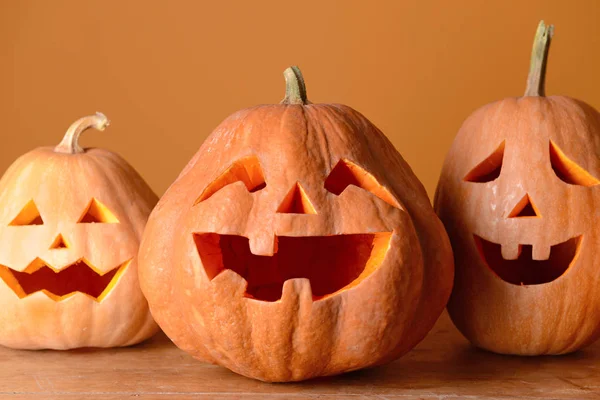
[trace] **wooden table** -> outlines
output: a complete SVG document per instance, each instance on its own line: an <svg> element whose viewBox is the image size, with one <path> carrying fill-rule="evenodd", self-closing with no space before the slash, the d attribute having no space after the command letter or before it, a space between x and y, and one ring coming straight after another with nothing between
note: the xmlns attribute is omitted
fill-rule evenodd
<svg viewBox="0 0 600 400"><path fill-rule="evenodd" d="M389 365L330 378L324 378L295 384L267 384L239 376L221 367L200 363L178 349L162 333L140 345L131 348L103 350L51 351L19 351L0 348L0 399L51 399L70 400L85 397L98 400L121 399L257 399L277 400L282 399L440 399L449 400L483 398L490 399L520 398L525 399L600 399L600 343L572 355L552 357L515 357L498 355L475 349L461 336L444 313L429 336L412 351L401 359Z"/></svg>

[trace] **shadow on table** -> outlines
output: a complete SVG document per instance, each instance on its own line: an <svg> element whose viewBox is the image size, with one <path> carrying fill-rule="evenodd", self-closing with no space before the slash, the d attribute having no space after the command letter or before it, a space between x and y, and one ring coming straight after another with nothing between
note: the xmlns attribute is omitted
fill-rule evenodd
<svg viewBox="0 0 600 400"><path fill-rule="evenodd" d="M442 386L485 386L492 382L510 386L553 381L561 381L565 387L572 386L578 387L577 380L583 380L582 386L586 384L586 379L600 376L596 366L600 366L600 342L574 353L557 356L539 356L535 357L502 355L479 349L471 345L456 329L445 314L427 338L414 349L398 360L386 365L352 372L332 377L317 378L302 382L292 383L284 386L295 387L303 391L309 388L319 390L333 386L345 386L349 389L369 386L378 387L424 389L438 389ZM223 368L215 366L215 376L225 376L249 388L263 385L263 383L239 376ZM139 346L164 347L170 340L161 332L148 342Z"/></svg>
<svg viewBox="0 0 600 400"><path fill-rule="evenodd" d="M445 348L431 349L421 349L417 348L400 359L390 364L368 369L351 372L336 377L320 378L298 384L325 387L333 384L337 386L360 387L366 385L379 388L426 390L437 391L459 387L473 390L478 393L489 390L493 387L499 388L498 396L505 391L530 389L536 392L541 385L559 390L588 390L590 385L596 387L599 374L600 357L598 344L568 355L530 357L495 354L472 346L464 340L460 343L448 343Z"/></svg>

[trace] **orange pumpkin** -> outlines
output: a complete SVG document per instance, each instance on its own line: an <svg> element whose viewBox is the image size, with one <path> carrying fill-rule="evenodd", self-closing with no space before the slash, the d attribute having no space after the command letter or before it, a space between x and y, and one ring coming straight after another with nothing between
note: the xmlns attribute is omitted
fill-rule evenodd
<svg viewBox="0 0 600 400"><path fill-rule="evenodd" d="M448 308L454 323L469 340L477 346L500 353L531 355L569 353L594 341L600 333L600 299L597 249L600 245L599 231L595 211L600 205L600 116L596 110L581 101L561 96L544 97L544 73L548 47L553 30L542 23L537 32L527 90L524 97L505 99L485 106L474 112L463 124L444 163L435 200L435 208L446 227L454 249L456 269L455 285Z"/></svg>
<svg viewBox="0 0 600 400"><path fill-rule="evenodd" d="M130 345L144 340L157 331L138 283L136 257L143 228L157 197L132 167L117 154L101 149L82 149L78 144L79 135L91 126L102 131L109 123L104 115L98 114L77 121L70 127L61 143L56 147L41 147L22 156L11 165L0 181L0 344L14 348L31 349L65 349L81 347L106 347Z"/></svg>
<svg viewBox="0 0 600 400"><path fill-rule="evenodd" d="M297 381L317 376L330 375L388 362L405 353L426 335L444 308L451 289L453 271L450 244L420 182L387 138L361 114L342 104L309 104L300 71L294 66L286 70L287 92L282 104L258 106L236 112L219 125L163 197L150 217L140 248L140 281L152 312L160 326L177 345L197 358L227 367L240 374L265 381Z"/></svg>

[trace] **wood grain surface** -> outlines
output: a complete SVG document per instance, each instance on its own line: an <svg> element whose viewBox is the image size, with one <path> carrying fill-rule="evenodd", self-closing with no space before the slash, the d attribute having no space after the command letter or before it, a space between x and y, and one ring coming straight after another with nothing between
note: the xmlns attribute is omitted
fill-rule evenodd
<svg viewBox="0 0 600 400"><path fill-rule="evenodd" d="M134 398L147 399L272 399L441 399L448 400L477 398L492 399L520 398L525 399L600 399L600 378L598 366L600 359L600 343L571 355L547 357L518 357L497 355L474 348L458 333L445 313L427 338L402 359L388 365L335 377L290 384L268 384L244 378L223 368L198 362L174 346L164 335L160 334L140 345L124 349L60 351L22 351L0 348L0 399L61 399L69 400L83 398L106 400Z"/></svg>

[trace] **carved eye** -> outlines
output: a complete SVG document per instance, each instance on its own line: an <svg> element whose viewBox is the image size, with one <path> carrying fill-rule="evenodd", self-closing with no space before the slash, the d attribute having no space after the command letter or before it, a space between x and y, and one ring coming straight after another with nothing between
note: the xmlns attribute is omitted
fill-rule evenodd
<svg viewBox="0 0 600 400"><path fill-rule="evenodd" d="M19 213L9 224L11 226L42 225L45 224L34 201L30 200L22 209Z"/></svg>
<svg viewBox="0 0 600 400"><path fill-rule="evenodd" d="M119 223L119 221L115 215L103 204L95 198L91 198L93 199L88 204L85 210L80 217L77 222L80 223Z"/></svg>
<svg viewBox="0 0 600 400"><path fill-rule="evenodd" d="M377 181L374 176L356 164L346 159L341 159L335 166L325 181L325 189L330 192L336 195L340 195L349 185L353 185L370 192L377 197L396 208L401 208L397 201L388 190Z"/></svg>
<svg viewBox="0 0 600 400"><path fill-rule="evenodd" d="M551 165L557 177L567 184L591 187L599 184L600 181L572 160L568 158L560 148L554 143L551 140L549 144L550 159Z"/></svg>
<svg viewBox="0 0 600 400"><path fill-rule="evenodd" d="M244 183L249 192L255 192L266 187L265 179L258 159L254 156L249 156L236 161L224 172L206 187L194 204L194 205L210 198L213 194L230 184L240 181Z"/></svg>
<svg viewBox="0 0 600 400"><path fill-rule="evenodd" d="M463 179L468 182L480 183L484 183L492 181L498 178L501 172L502 165L505 146L505 141L503 141L494 152L493 152L485 159L472 169Z"/></svg>

